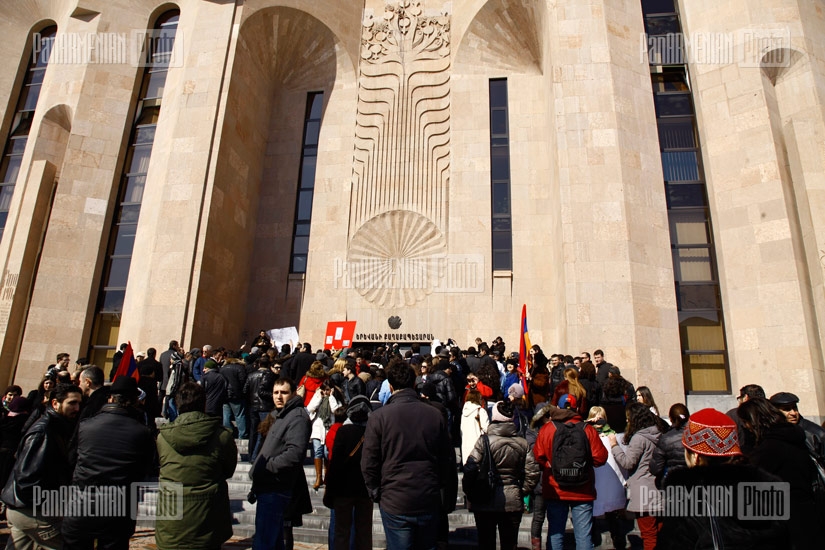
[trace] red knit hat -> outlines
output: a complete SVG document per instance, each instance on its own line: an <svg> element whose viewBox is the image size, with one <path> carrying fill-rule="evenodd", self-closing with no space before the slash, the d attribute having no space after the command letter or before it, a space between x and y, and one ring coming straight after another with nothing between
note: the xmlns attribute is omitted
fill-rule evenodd
<svg viewBox="0 0 825 550"><path fill-rule="evenodd" d="M738 441L737 427L733 420L725 414L711 408L705 408L691 415L683 433L682 442L684 447L695 453L707 456L736 456L742 454Z"/></svg>

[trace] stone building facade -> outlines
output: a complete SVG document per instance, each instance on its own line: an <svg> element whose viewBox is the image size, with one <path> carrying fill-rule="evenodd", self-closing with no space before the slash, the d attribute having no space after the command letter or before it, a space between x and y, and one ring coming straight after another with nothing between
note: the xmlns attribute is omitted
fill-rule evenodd
<svg viewBox="0 0 825 550"><path fill-rule="evenodd" d="M455 340L463 346L500 335L516 349L521 308L526 303L531 338L548 352L602 349L629 379L652 388L659 402L720 403L748 382L797 393L807 416L825 415L823 328L825 324L825 111L825 15L822 4L800 0L710 2L703 0L197 0L10 0L0 4L0 137L5 145L1 214L0 376L32 388L59 351L105 363L119 342L162 349L173 338L190 347L208 343L235 346L262 328L297 326L301 339L321 348L327 321L357 320L356 342ZM44 34L55 37L43 59Z"/></svg>

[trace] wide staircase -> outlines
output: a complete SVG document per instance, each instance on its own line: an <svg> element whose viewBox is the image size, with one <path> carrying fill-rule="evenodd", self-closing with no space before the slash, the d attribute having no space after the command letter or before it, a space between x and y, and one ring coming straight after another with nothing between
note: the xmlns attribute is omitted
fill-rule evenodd
<svg viewBox="0 0 825 550"><path fill-rule="evenodd" d="M234 538L251 539L255 530L256 505L247 502L247 496L251 489L251 481L248 474L251 466L248 461L247 440L235 440L238 447L238 461L234 476L228 481L231 512L232 510ZM308 483L313 512L303 516L303 526L294 528L294 537L297 542L322 545L328 543L328 530L330 519L330 510L323 505L323 486L317 493L311 488L315 478L313 462L308 454L304 464L304 470ZM459 495L455 511L449 515L449 548L458 550L478 548L477 537L473 514L467 510L461 490L459 476ZM373 548L386 548L386 540L378 506L374 506L373 515ZM531 548L530 539L530 529L532 514L524 514L519 531L518 544L520 548ZM147 494L140 506L141 515L145 518L153 517L154 509L153 495ZM565 548L576 548L572 533L572 526L568 519L567 532L565 538ZM630 537L629 548L641 548L638 531L632 531ZM608 550L613 547L606 531L602 536L604 544L597 548ZM138 522L140 526L150 527L153 522L147 519ZM544 548L547 525L545 521L544 534L542 542Z"/></svg>

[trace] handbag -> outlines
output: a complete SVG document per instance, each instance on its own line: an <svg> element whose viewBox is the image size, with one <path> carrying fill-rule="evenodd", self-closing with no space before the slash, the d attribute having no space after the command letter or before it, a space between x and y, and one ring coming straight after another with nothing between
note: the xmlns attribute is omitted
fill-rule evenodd
<svg viewBox="0 0 825 550"><path fill-rule="evenodd" d="M473 468L474 464L468 460L469 469L465 465L465 472L462 482L462 488L467 498L472 502L480 503L491 499L495 493L495 489L498 484L498 475L492 455L488 435L483 433L481 436L484 450L480 461L477 468Z"/></svg>

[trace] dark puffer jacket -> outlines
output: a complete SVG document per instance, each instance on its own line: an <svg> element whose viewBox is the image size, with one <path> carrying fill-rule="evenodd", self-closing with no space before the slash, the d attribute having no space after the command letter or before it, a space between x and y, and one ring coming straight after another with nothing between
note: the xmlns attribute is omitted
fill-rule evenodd
<svg viewBox="0 0 825 550"><path fill-rule="evenodd" d="M428 377L427 381L435 385L437 394L444 406L449 408L450 406L455 404L457 398L455 388L451 379L443 370L437 370Z"/></svg>
<svg viewBox="0 0 825 550"><path fill-rule="evenodd" d="M469 502L469 509L474 512L490 512L494 511L515 512L522 512L524 508L523 496L530 494L539 481L541 472L532 452L529 451L526 439L518 436L515 424L511 422L494 422L488 426L487 433L489 437L490 448L500 482L497 486L493 497L485 502ZM477 470L485 452L484 438L480 437L476 443L465 466L465 475Z"/></svg>
<svg viewBox="0 0 825 550"><path fill-rule="evenodd" d="M653 459L650 465L650 472L657 477L657 486L665 475L674 468L686 466L684 448L682 441L683 429L679 428L674 428L660 436L656 449L654 448Z"/></svg>
<svg viewBox="0 0 825 550"><path fill-rule="evenodd" d="M271 395L273 383L276 377L274 373L267 368L262 368L255 371L248 376L244 385L243 390L250 407L253 412L270 412L274 407Z"/></svg>

